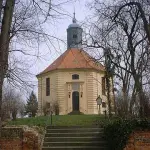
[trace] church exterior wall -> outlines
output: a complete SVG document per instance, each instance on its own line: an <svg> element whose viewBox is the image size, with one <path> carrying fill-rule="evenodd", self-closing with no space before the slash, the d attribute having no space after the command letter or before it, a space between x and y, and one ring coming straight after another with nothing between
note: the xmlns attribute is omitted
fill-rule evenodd
<svg viewBox="0 0 150 150"><path fill-rule="evenodd" d="M100 95L103 101L106 102L106 96L102 95L102 86L101 79L104 74L103 72L98 72L94 70L88 69L83 70L75 69L65 69L63 70L59 69L61 70L56 70L45 74L38 77L38 106L39 108L38 115L43 115L43 109L46 102L50 103L51 105L55 103L56 102L58 102L59 107L60 111L60 115L68 114L68 113L72 112L73 108L72 107L72 92L74 91L78 91L79 93L79 110L85 114L97 114L99 113L99 109L96 102L96 98ZM46 78L50 77L50 96L46 96ZM79 75L79 79L77 80L73 80L72 77L73 74L77 74ZM73 84L76 83L79 85L79 88L75 90L74 88L73 90ZM101 105L100 107L100 114L104 113L104 107L103 109Z"/></svg>
<svg viewBox="0 0 150 150"><path fill-rule="evenodd" d="M46 104L46 103L50 103L50 105L54 105L53 104L56 100L56 76L55 72L50 72L52 73L47 73L39 77L38 78L38 115L44 115L43 110ZM46 96L46 78L50 78L50 95L48 96Z"/></svg>
<svg viewBox="0 0 150 150"><path fill-rule="evenodd" d="M85 82L85 72L83 71L75 70L71 70L67 71L65 70L61 70L56 73L58 73L57 78L57 96L60 108L60 114L67 114L71 112L73 108L72 107L72 92L76 90L73 90L72 88L72 84L74 83L78 83L80 87L79 88L77 91L79 92L79 108L81 112L85 113L87 108L85 104L86 102L86 97ZM72 74L78 74L79 76L79 80L72 80ZM83 92L83 96L81 98L81 92Z"/></svg>
<svg viewBox="0 0 150 150"><path fill-rule="evenodd" d="M102 72L98 72L94 71L92 72L88 72L86 77L87 79L86 78L87 82L87 104L88 110L87 114L96 114L100 113L103 114L105 109L106 108L102 108L102 104L100 107L100 111L99 113L99 108L98 108L96 100L99 95L100 95L100 98L101 96L103 102L106 102L106 96L104 95L102 95L102 78L104 75L104 73Z"/></svg>

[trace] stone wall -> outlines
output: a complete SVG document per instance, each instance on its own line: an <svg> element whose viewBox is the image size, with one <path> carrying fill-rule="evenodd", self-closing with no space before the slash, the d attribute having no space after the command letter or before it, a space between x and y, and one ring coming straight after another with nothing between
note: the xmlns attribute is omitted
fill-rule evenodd
<svg viewBox="0 0 150 150"><path fill-rule="evenodd" d="M40 149L40 145L38 141L38 135L36 134L32 131L27 131L23 130L23 128L6 127L1 129L3 130L2 131L0 139L0 150L38 150Z"/></svg>
<svg viewBox="0 0 150 150"><path fill-rule="evenodd" d="M150 150L150 130L145 131L147 130L143 131L136 131L130 135L127 146L126 147L124 150Z"/></svg>

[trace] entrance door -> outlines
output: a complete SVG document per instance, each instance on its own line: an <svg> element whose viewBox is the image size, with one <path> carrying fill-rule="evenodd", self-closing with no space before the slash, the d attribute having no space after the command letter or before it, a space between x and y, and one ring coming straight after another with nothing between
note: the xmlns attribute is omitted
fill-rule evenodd
<svg viewBox="0 0 150 150"><path fill-rule="evenodd" d="M73 111L79 111L79 92L78 91L74 91L72 94L72 99Z"/></svg>

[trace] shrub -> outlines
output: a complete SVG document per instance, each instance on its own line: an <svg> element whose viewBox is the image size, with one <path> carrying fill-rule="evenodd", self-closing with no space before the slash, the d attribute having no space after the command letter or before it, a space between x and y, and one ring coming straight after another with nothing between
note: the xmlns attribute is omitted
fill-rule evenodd
<svg viewBox="0 0 150 150"><path fill-rule="evenodd" d="M104 131L106 140L108 141L108 145L110 150L124 150L122 149L126 146L129 136L134 130L139 129L141 130L150 128L150 123L147 119L139 120L138 119L134 120L124 120L118 119L120 120L116 120L111 122L104 127Z"/></svg>
<svg viewBox="0 0 150 150"><path fill-rule="evenodd" d="M60 108L58 102L56 101L53 105L53 112L56 114L54 115L59 115L59 112Z"/></svg>

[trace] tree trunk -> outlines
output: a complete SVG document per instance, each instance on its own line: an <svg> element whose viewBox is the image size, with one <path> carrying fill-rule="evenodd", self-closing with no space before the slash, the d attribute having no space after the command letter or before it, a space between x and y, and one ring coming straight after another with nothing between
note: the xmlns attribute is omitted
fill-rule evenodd
<svg viewBox="0 0 150 150"><path fill-rule="evenodd" d="M144 94L142 86L142 83L141 83L138 75L136 75L135 78L135 86L139 99L140 107L139 112L140 118L143 118L144 116Z"/></svg>
<svg viewBox="0 0 150 150"><path fill-rule="evenodd" d="M123 95L123 107L122 108L124 112L124 117L129 117L128 114L128 101L127 88L127 84L124 80L123 83L122 91Z"/></svg>
<svg viewBox="0 0 150 150"><path fill-rule="evenodd" d="M106 73L106 80L107 94L108 108L108 113L110 118L112 116L111 112L112 110L111 109L111 105L110 92L110 80L107 70Z"/></svg>
<svg viewBox="0 0 150 150"><path fill-rule="evenodd" d="M15 121L16 120L17 112L15 109L12 113L12 120Z"/></svg>
<svg viewBox="0 0 150 150"><path fill-rule="evenodd" d="M3 0L0 0L0 23L1 23L2 11L3 6L2 3L3 5Z"/></svg>
<svg viewBox="0 0 150 150"><path fill-rule="evenodd" d="M144 94L142 86L142 81L140 81L140 78L138 74L134 74L136 75L133 75L135 82L135 88L137 95L138 93L139 102L140 106L139 113L140 118L143 118L144 116Z"/></svg>
<svg viewBox="0 0 150 150"><path fill-rule="evenodd" d="M112 86L113 97L112 100L113 98L114 108L113 107L115 114L117 114L116 111L116 104L115 95L114 86L113 75L111 78L112 84L111 82Z"/></svg>
<svg viewBox="0 0 150 150"><path fill-rule="evenodd" d="M1 127L2 121L1 121L2 101L2 89L4 80L8 67L8 53L9 45L10 39L9 41L10 34L10 30L13 14L15 2L15 0L6 0L2 21L1 29L0 40L0 129ZM1 132L1 128L0 130Z"/></svg>
<svg viewBox="0 0 150 150"><path fill-rule="evenodd" d="M133 107L136 101L136 93L135 84L132 92L132 94L129 108L129 112L132 117L133 114Z"/></svg>

